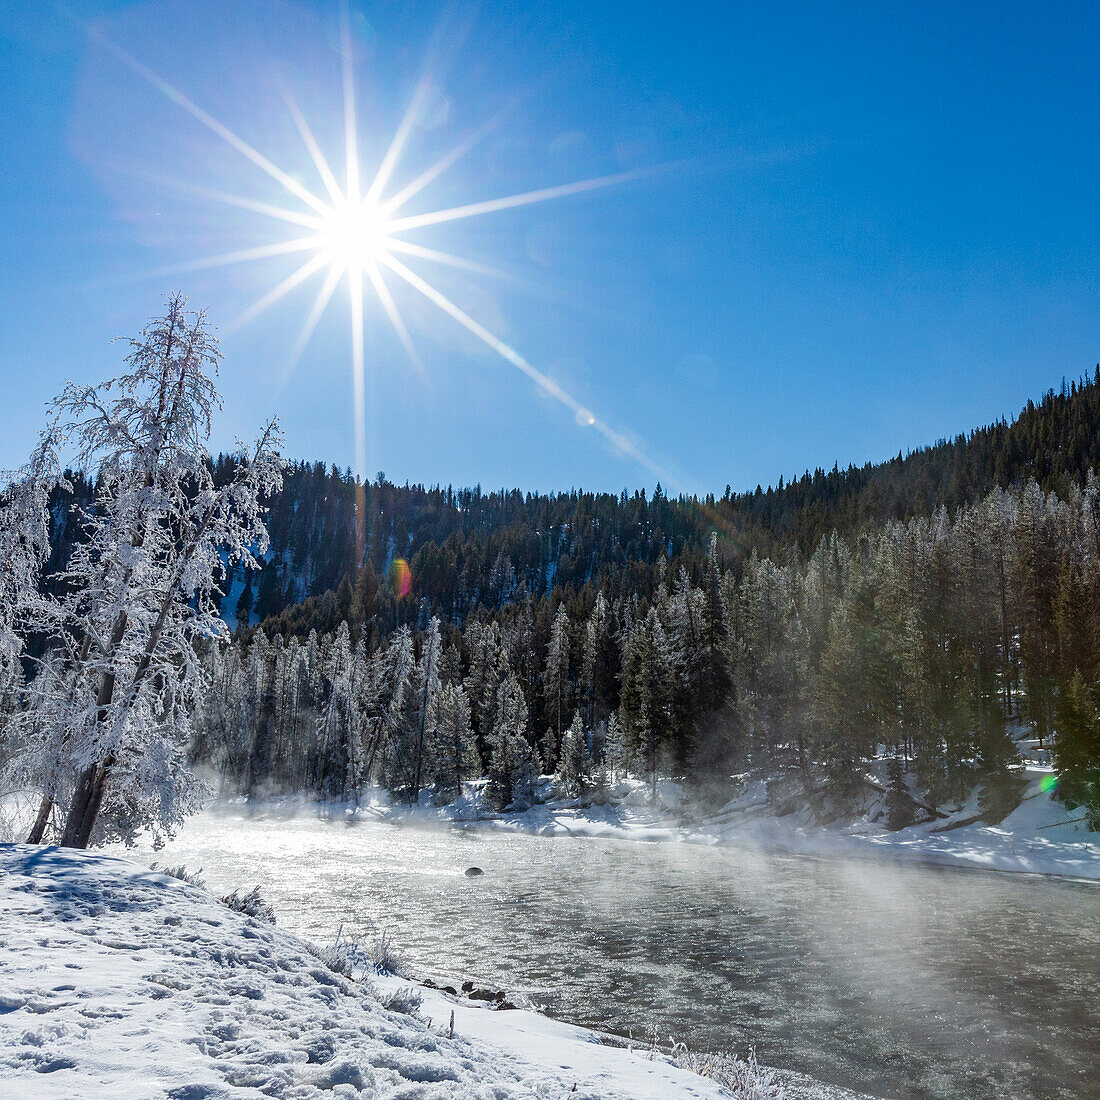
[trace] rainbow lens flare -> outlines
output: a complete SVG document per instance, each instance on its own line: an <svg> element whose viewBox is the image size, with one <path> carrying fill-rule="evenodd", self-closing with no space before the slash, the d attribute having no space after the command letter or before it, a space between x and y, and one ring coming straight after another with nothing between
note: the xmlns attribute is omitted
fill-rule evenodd
<svg viewBox="0 0 1100 1100"><path fill-rule="evenodd" d="M392 562L389 572L393 592L396 599L402 599L408 596L411 589L412 573L407 561L399 558Z"/></svg>

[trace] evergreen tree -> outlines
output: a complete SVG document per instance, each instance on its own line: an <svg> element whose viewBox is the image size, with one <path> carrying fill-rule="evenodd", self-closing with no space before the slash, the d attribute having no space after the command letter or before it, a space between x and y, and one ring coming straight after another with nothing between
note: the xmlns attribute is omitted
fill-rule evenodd
<svg viewBox="0 0 1100 1100"><path fill-rule="evenodd" d="M618 712L613 712L608 721L607 734L604 743L601 763L607 767L612 782L622 778L626 771L628 755Z"/></svg>
<svg viewBox="0 0 1100 1100"><path fill-rule="evenodd" d="M540 768L538 756L534 748L521 733L510 746L511 768L510 773L511 787L509 807L517 811L522 811L531 807L536 801Z"/></svg>
<svg viewBox="0 0 1100 1100"><path fill-rule="evenodd" d="M429 726L431 737L428 756L437 805L443 805L452 801L461 794L463 780L479 776L481 765L471 724L469 703L461 686L447 683L432 698Z"/></svg>
<svg viewBox="0 0 1100 1100"><path fill-rule="evenodd" d="M526 739L528 712L522 689L514 673L508 673L497 694L496 707L489 736L490 753L488 777L485 798L488 809L500 812L513 802L514 769L519 759L521 738L529 751L530 745Z"/></svg>
<svg viewBox="0 0 1100 1100"><path fill-rule="evenodd" d="M417 702L415 767L411 802L418 802L422 784L424 753L432 700L440 689L439 662L441 654L441 636L439 619L432 616L425 637L418 671L419 695Z"/></svg>
<svg viewBox="0 0 1100 1100"><path fill-rule="evenodd" d="M569 625L565 605L560 603L551 630L542 682L543 695L549 726L543 742L544 750L543 755L548 767L553 768L558 760L563 732L567 723L567 710L570 692L569 671Z"/></svg>
<svg viewBox="0 0 1100 1100"><path fill-rule="evenodd" d="M586 734L579 714L576 714L564 734L556 776L559 788L567 797L575 798L583 795L587 791L592 762L588 747Z"/></svg>
<svg viewBox="0 0 1100 1100"><path fill-rule="evenodd" d="M897 756L892 756L888 765L888 790L886 799L887 815L887 827L893 832L913 824L913 805L905 784L903 764Z"/></svg>
<svg viewBox="0 0 1100 1100"><path fill-rule="evenodd" d="M670 656L662 627L655 608L651 608L644 620L635 627L628 641L624 665L622 703L619 715L625 743L632 759L647 778L651 789L651 799L655 804L657 780L663 752L669 738L671 726L672 672Z"/></svg>
<svg viewBox="0 0 1100 1100"><path fill-rule="evenodd" d="M1058 774L1057 793L1071 810L1082 806L1089 829L1100 831L1100 710L1095 687L1090 687L1080 672L1076 672L1060 693L1058 704L1058 734L1054 743L1054 762Z"/></svg>

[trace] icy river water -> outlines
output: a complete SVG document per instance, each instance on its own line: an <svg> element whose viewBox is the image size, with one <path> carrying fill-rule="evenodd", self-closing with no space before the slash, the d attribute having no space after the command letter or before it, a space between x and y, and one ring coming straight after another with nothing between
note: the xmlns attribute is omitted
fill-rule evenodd
<svg viewBox="0 0 1100 1100"><path fill-rule="evenodd" d="M457 985L464 979L518 993L554 1017L624 1035L674 1037L697 1049L756 1047L761 1060L878 1097L959 1100L1100 1097L1100 887L1057 880L871 861L820 860L725 847L535 836L474 829L427 829L236 810L212 809L188 823L180 837L160 853L141 853L164 863L202 869L209 886L222 891L259 883L275 908L280 926L329 943L342 923L344 935L365 937L375 923L390 929L416 974ZM485 869L480 878L464 877L470 864Z"/></svg>

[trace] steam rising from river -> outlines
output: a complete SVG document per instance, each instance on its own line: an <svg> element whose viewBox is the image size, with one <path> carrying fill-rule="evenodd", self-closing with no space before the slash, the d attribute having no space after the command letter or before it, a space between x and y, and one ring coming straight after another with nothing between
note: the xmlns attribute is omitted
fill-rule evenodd
<svg viewBox="0 0 1100 1100"><path fill-rule="evenodd" d="M157 860L202 868L211 886L224 890L260 882L284 925L318 941L387 925L419 973L456 984L464 979L523 994L555 1016L622 1034L673 1036L699 1049L758 1046L762 1060L879 1096L945 1097L1080 1097L1100 1039L1099 889L1017 876L780 855L757 849L539 837L486 829L402 827L366 821L319 820L314 806L298 813L255 813L235 807L201 814ZM485 877L467 880L462 872L472 864L486 869Z"/></svg>

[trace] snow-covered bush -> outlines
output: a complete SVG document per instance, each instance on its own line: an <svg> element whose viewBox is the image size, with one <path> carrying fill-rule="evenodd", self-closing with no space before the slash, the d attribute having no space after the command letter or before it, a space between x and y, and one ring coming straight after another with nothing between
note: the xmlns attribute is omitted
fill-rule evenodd
<svg viewBox="0 0 1100 1100"><path fill-rule="evenodd" d="M349 941L342 941L338 932L337 938L333 943L322 946L316 945L306 941L305 946L309 952L333 972L349 978L353 977L356 968L357 946Z"/></svg>
<svg viewBox="0 0 1100 1100"><path fill-rule="evenodd" d="M221 898L223 904L235 911L261 920L272 925L277 924L274 909L263 897L257 884L251 891L244 893L235 891Z"/></svg>
<svg viewBox="0 0 1100 1100"><path fill-rule="evenodd" d="M375 971L380 974L387 974L397 976L408 976L408 966L406 958L397 947L389 930L384 928L375 931L368 944L367 953Z"/></svg>
<svg viewBox="0 0 1100 1100"><path fill-rule="evenodd" d="M174 867L160 866L153 862L151 869L161 874L172 877L201 889L206 889L205 880L201 879L202 868L194 872L189 872L184 864Z"/></svg>
<svg viewBox="0 0 1100 1100"><path fill-rule="evenodd" d="M753 1048L745 1057L732 1052L718 1053L698 1053L690 1050L682 1044L676 1044L673 1050L673 1057L680 1067L715 1081L730 1091L737 1100L784 1100L785 1091L775 1071L759 1065Z"/></svg>
<svg viewBox="0 0 1100 1100"><path fill-rule="evenodd" d="M406 959L396 947L391 934L387 929L376 929L365 943L344 937L342 924L333 943L322 947L310 946L311 952L330 969L349 978L370 973L400 977L408 977L408 970Z"/></svg>
<svg viewBox="0 0 1100 1100"><path fill-rule="evenodd" d="M380 999L382 1006L388 1010L414 1017L419 1017L422 1003L422 995L420 991L411 986L402 986L386 993Z"/></svg>

